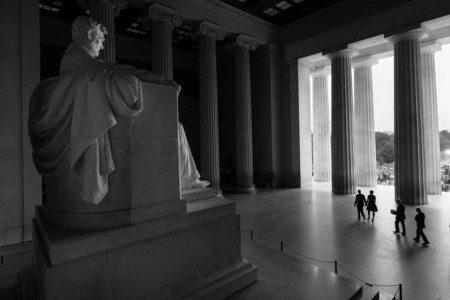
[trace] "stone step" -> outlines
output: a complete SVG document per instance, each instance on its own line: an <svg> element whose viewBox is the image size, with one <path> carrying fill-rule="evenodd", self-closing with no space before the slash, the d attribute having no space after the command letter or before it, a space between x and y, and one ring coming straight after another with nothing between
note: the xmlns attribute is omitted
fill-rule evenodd
<svg viewBox="0 0 450 300"><path fill-rule="evenodd" d="M292 299L293 295L297 295L297 299L301 300L314 299L348 299L353 300L355 296L361 293L362 287L361 285L336 274L319 268L320 267L314 267L311 271L306 273L294 280L272 295L272 299L277 300L288 299Z"/></svg>
<svg viewBox="0 0 450 300"><path fill-rule="evenodd" d="M331 271L323 269L288 252L280 252L275 244L273 245L261 240L250 240L246 238L242 238L243 257L251 261L259 269L259 275L258 282L229 298L229 300L241 300L254 299L263 300L294 299L298 300L321 299L378 300L394 299L393 297L376 289L355 281L341 274L336 274Z"/></svg>
<svg viewBox="0 0 450 300"><path fill-rule="evenodd" d="M181 192L181 198L186 200L188 202L193 202L203 200L210 198L218 198L218 197L213 189L206 187L204 188L198 188L187 190Z"/></svg>
<svg viewBox="0 0 450 300"><path fill-rule="evenodd" d="M11 245L0 247L0 299L5 300L11 300L16 299L17 289L17 281L18 273L24 268L30 265L32 260L32 243L30 240L29 242L19 243Z"/></svg>
<svg viewBox="0 0 450 300"><path fill-rule="evenodd" d="M39 293L39 290L37 280L34 269L33 264L23 269L18 275L17 300L39 300L43 298Z"/></svg>
<svg viewBox="0 0 450 300"><path fill-rule="evenodd" d="M379 291L376 290L368 286L363 286L359 293L353 298L350 300L378 300L379 298Z"/></svg>
<svg viewBox="0 0 450 300"><path fill-rule="evenodd" d="M400 298L396 298L396 297L389 294L385 292L381 291L379 291L379 298L378 296L377 300L395 300Z"/></svg>
<svg viewBox="0 0 450 300"><path fill-rule="evenodd" d="M4 264L17 261L21 261L26 258L31 257L32 253L32 243L33 242L29 241L27 242L19 243L0 247L0 264Z"/></svg>
<svg viewBox="0 0 450 300"><path fill-rule="evenodd" d="M17 288L15 285L14 287L5 289L4 290L0 290L0 299L5 300L14 300L18 299L17 296Z"/></svg>
<svg viewBox="0 0 450 300"><path fill-rule="evenodd" d="M393 296L387 293L377 289L377 287L371 287L364 285L361 294L357 297L351 300L394 300L397 299Z"/></svg>

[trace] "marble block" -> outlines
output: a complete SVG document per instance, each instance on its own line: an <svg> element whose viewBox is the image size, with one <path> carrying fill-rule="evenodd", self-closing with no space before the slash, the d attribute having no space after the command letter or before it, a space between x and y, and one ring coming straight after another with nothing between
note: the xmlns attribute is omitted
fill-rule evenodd
<svg viewBox="0 0 450 300"><path fill-rule="evenodd" d="M56 226L64 228L81 230L109 228L134 224L186 211L186 201L180 199L178 156L178 113L176 88L172 86L150 83L142 83L143 96L144 100L142 112L136 116L131 118L116 116L117 124L108 131L115 166L116 170L109 175L109 191L102 201L97 205L86 202L78 195L78 183L73 173L69 171L56 180L46 183L46 194L47 198L45 212L47 221ZM47 88L51 89L54 79Z"/></svg>

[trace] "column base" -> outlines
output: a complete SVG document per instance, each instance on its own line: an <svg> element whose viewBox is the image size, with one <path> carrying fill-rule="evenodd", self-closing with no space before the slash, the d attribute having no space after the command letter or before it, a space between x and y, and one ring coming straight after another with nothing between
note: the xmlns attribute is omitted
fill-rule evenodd
<svg viewBox="0 0 450 300"><path fill-rule="evenodd" d="M357 190L356 187L354 188L338 189L333 189L332 187L332 192L336 194L343 195L345 195L356 194Z"/></svg>
<svg viewBox="0 0 450 300"><path fill-rule="evenodd" d="M42 209L37 210L33 233L34 253L33 265L22 272L19 277L19 299L145 299L223 299L251 284L257 280L257 268L241 258L240 231L240 221L234 202L221 198L207 199L188 203L188 212L134 225L105 230L89 231L74 231L54 227L44 222Z"/></svg>
<svg viewBox="0 0 450 300"><path fill-rule="evenodd" d="M365 183L357 183L358 188L359 187L363 187L367 188L371 187L375 187L377 186L376 182L375 184Z"/></svg>
<svg viewBox="0 0 450 300"><path fill-rule="evenodd" d="M440 182L437 184L428 184L428 186L427 191L428 195L440 195L442 192L442 187Z"/></svg>
<svg viewBox="0 0 450 300"><path fill-rule="evenodd" d="M240 193L247 194L256 193L257 191L255 187L255 185L244 186L242 185L236 185L235 190L236 193Z"/></svg>

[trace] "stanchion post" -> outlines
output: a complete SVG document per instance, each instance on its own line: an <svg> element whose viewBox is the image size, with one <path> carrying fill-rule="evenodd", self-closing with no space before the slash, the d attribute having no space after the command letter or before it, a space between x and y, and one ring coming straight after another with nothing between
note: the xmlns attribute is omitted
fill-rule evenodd
<svg viewBox="0 0 450 300"><path fill-rule="evenodd" d="M338 271L337 270L337 261L336 259L334 263L335 267L335 273L336 275Z"/></svg>
<svg viewBox="0 0 450 300"><path fill-rule="evenodd" d="M283 245L283 241L280 241L280 250L282 253L284 249Z"/></svg>
<svg viewBox="0 0 450 300"><path fill-rule="evenodd" d="M253 231L251 229L250 232L251 240L253 240Z"/></svg>
<svg viewBox="0 0 450 300"><path fill-rule="evenodd" d="M402 300L402 284L399 284L399 296L400 300Z"/></svg>

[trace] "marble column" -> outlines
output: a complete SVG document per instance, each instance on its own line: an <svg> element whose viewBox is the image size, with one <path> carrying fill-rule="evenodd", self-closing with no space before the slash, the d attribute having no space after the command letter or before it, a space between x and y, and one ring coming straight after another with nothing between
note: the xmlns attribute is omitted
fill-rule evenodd
<svg viewBox="0 0 450 300"><path fill-rule="evenodd" d="M378 60L367 57L353 61L354 75L354 98L355 146L356 185L363 187L372 187L377 185L376 151L375 134L374 109L373 96L372 70L372 66L378 63Z"/></svg>
<svg viewBox="0 0 450 300"><path fill-rule="evenodd" d="M420 41L424 34L423 30L418 29L393 36L387 39L394 44L394 124L395 170L395 193L396 199L400 199L403 203L413 205L420 205L428 203L426 176L426 166L424 128L424 109L421 76Z"/></svg>
<svg viewBox="0 0 450 300"><path fill-rule="evenodd" d="M256 191L253 179L253 156L252 133L251 93L250 74L250 65L249 50L256 50L256 44L253 38L241 34L237 36L236 40L233 44L235 56L235 99L236 121L236 191L244 193L252 193Z"/></svg>
<svg viewBox="0 0 450 300"><path fill-rule="evenodd" d="M434 42L428 44L422 45L421 52L422 74L422 91L424 107L424 136L427 177L427 190L428 194L441 194L442 189L441 185L440 162L440 147L439 130L438 113L436 89L435 53L441 49L440 44Z"/></svg>
<svg viewBox="0 0 450 300"><path fill-rule="evenodd" d="M311 75L313 79L313 159L314 181L331 181L331 138L330 117L328 93L328 82L327 78L330 73L330 67L322 67L311 71Z"/></svg>
<svg viewBox="0 0 450 300"><path fill-rule="evenodd" d="M352 86L351 59L356 53L354 50L346 49L326 55L331 60L332 98L331 128L332 128L331 144L332 158L332 192L339 194L351 194L356 193L354 146L354 126L353 109Z"/></svg>
<svg viewBox="0 0 450 300"><path fill-rule="evenodd" d="M182 25L182 20L178 15L177 11L158 4L152 4L148 9L150 18L152 21L152 65L153 72L161 74L168 80L173 80L173 65L172 42L172 36L171 36L173 28Z"/></svg>
<svg viewBox="0 0 450 300"><path fill-rule="evenodd" d="M216 194L221 195L220 182L219 147L218 112L217 86L216 49L216 39L222 40L224 37L224 33L219 26L209 22L203 21L200 25L196 35L199 39L199 50L200 66L199 70L200 80L200 119L201 141L201 153L202 177L211 182L211 188L215 189Z"/></svg>
<svg viewBox="0 0 450 300"><path fill-rule="evenodd" d="M115 28L115 19L119 14L121 9L126 8L127 4L127 0L77 0L77 2L82 8L90 10L90 14L91 18L106 27L108 33L105 38L104 46L104 50L100 52L99 57L106 62L116 62Z"/></svg>

